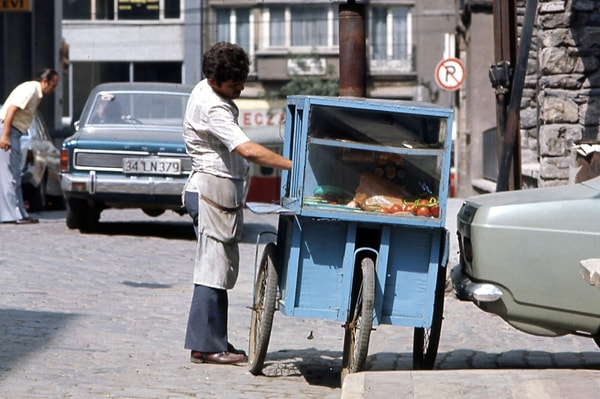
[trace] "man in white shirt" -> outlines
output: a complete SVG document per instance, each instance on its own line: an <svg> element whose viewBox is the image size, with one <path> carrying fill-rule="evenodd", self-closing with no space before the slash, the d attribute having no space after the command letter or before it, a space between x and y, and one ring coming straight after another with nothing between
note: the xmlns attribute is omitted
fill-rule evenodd
<svg viewBox="0 0 600 399"><path fill-rule="evenodd" d="M30 126L38 106L44 96L51 94L56 88L58 81L58 74L54 69L46 68L40 72L35 80L22 83L13 90L5 101L0 112L0 120L2 124L2 133L0 137L0 222L21 224L38 223L37 219L30 217L25 207L21 189L21 155L20 137Z"/></svg>

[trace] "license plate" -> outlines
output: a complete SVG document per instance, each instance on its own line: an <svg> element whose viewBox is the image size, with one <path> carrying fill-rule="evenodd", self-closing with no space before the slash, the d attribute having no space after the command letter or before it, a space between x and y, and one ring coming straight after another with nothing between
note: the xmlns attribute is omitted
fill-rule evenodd
<svg viewBox="0 0 600 399"><path fill-rule="evenodd" d="M123 161L123 172L126 174L152 174L175 175L180 175L182 171L181 168L181 159L157 158L125 158Z"/></svg>

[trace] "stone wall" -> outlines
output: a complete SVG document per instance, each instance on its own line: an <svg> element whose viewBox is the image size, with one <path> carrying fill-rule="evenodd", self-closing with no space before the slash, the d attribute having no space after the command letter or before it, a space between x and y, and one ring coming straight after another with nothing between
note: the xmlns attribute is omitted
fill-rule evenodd
<svg viewBox="0 0 600 399"><path fill-rule="evenodd" d="M567 184L569 180L571 151L578 140L598 140L600 128L600 11L600 2L591 0L539 0L538 11L528 68L528 74L522 100L521 125L522 160L524 175L541 187Z"/></svg>

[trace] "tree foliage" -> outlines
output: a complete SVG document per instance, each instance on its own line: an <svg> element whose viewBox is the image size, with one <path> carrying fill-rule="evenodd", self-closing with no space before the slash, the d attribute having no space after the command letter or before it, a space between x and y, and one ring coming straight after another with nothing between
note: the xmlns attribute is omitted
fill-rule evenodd
<svg viewBox="0 0 600 399"><path fill-rule="evenodd" d="M329 66L325 72L318 75L312 75L305 73L311 69L309 63L310 59L318 61L319 57L315 55L308 58L304 57L295 57L293 58L300 72L291 74L291 80L281 87L280 93L284 96L293 95L306 95L329 96L339 96L339 77L334 75L333 67Z"/></svg>

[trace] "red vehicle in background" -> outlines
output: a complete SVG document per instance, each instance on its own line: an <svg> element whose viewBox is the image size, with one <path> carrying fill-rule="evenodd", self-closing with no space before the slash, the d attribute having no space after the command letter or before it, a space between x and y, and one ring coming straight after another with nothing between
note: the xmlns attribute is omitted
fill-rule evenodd
<svg viewBox="0 0 600 399"><path fill-rule="evenodd" d="M240 99L236 101L240 111L238 122L252 141L259 143L280 154L282 153L285 112L285 105L264 100L248 99ZM280 199L280 180L281 172L277 169L250 164L251 181L247 198L248 202L278 203Z"/></svg>

